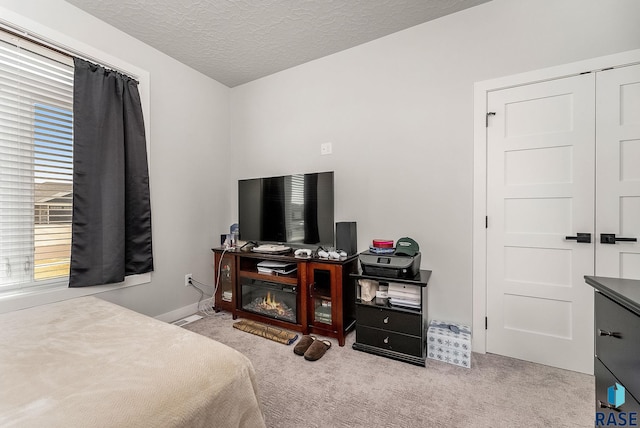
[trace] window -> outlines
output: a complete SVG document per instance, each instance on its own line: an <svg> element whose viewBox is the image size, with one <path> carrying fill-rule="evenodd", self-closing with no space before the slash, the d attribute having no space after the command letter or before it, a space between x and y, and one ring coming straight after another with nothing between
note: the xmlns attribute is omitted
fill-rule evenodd
<svg viewBox="0 0 640 428"><path fill-rule="evenodd" d="M285 198L291 201L285 205L285 211L287 230L287 241L292 242L304 242L305 233L304 226L304 174L295 174L285 178Z"/></svg>
<svg viewBox="0 0 640 428"><path fill-rule="evenodd" d="M71 229L73 154L72 129L73 63L71 58L7 33L0 31L0 291L47 285L65 280L69 273Z"/></svg>

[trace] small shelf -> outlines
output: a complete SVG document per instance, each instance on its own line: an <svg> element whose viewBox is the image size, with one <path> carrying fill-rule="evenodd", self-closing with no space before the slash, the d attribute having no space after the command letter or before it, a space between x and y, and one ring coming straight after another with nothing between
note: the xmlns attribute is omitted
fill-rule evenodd
<svg viewBox="0 0 640 428"><path fill-rule="evenodd" d="M331 288L322 286L317 288L312 286L310 290L309 291L309 297L311 298L328 300L331 301L332 299L332 295Z"/></svg>
<svg viewBox="0 0 640 428"><path fill-rule="evenodd" d="M291 274L277 275L279 274L269 274L259 273L256 271L244 271L239 271L239 276L247 278L280 283L293 285L297 285L298 281L297 275L295 273Z"/></svg>
<svg viewBox="0 0 640 428"><path fill-rule="evenodd" d="M428 270L421 270L417 276L413 278L393 278L371 275L365 274L361 271L354 273L350 274L351 277L357 279L370 279L382 282L391 283L389 282L398 283L402 283L411 284L423 287L426 287L430 278L432 271Z"/></svg>
<svg viewBox="0 0 640 428"><path fill-rule="evenodd" d="M356 304L367 307L372 307L384 309L390 309L401 312L414 313L420 314L423 311L419 308L411 308L399 306L394 306L388 303L382 304L375 303L375 299L369 302L363 301L360 299L356 299Z"/></svg>

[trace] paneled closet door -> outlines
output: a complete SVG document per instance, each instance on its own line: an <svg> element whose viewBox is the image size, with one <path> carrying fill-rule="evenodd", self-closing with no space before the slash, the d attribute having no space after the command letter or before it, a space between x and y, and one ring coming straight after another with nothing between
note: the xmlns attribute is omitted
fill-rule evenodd
<svg viewBox="0 0 640 428"><path fill-rule="evenodd" d="M487 156L487 351L562 368L590 373L593 369L593 290L584 283L583 276L594 273L594 233L595 131L595 78L592 73L491 92L488 97ZM577 239L582 232L591 234L591 240Z"/></svg>
<svg viewBox="0 0 640 428"><path fill-rule="evenodd" d="M640 221L640 65L635 65L597 72L596 125L597 138L596 143L596 263L595 274L599 276L619 277L633 279L640 279Z"/></svg>

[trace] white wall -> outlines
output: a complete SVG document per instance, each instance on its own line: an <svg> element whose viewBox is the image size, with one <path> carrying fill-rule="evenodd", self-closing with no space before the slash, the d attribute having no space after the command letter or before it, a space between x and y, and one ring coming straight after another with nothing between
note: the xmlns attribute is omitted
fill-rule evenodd
<svg viewBox="0 0 640 428"><path fill-rule="evenodd" d="M633 0L597 1L569 0L497 0L259 80L231 90L60 0L0 0L0 6L22 17L20 21L47 28L150 72L150 169L155 265L151 283L103 294L108 299L154 317L194 303L199 295L182 285L185 272L204 282L211 282L212 260L210 249L236 217L236 179L281 173L336 170L336 220L358 221L359 249L364 250L372 239L411 236L422 245L423 267L434 271L429 290L429 317L471 323L471 250L473 179L473 82L633 49L640 48L640 2ZM332 141L334 154L320 157L320 143Z"/></svg>
<svg viewBox="0 0 640 428"><path fill-rule="evenodd" d="M422 268L434 270L429 289L429 318L472 323L473 90L475 82L624 51L640 48L640 2L633 0L599 1L567 0L496 0L232 89L231 98L232 179L287 173L334 170L336 174L336 220L358 222L359 250L365 250L373 238L395 239L408 235L418 241L423 253ZM320 143L333 142L333 155L320 156ZM235 199L230 206L231 216L237 216ZM230 192L235 198L236 186Z"/></svg>
<svg viewBox="0 0 640 428"><path fill-rule="evenodd" d="M219 235L229 228L229 215L226 201L230 186L228 175L229 139L229 92L228 88L83 12L62 0L0 0L0 7L10 12L3 15L2 19L12 18L22 26L37 33L60 33L60 38L71 39L66 45L85 45L86 54L101 59L101 52L118 58L148 72L150 81L149 131L150 149L150 180L152 211L153 243L155 270L150 283L100 294L99 296L154 317L197 302L199 296L196 290L184 288L184 275L191 272L198 281L212 283L213 266L211 248L219 243Z"/></svg>

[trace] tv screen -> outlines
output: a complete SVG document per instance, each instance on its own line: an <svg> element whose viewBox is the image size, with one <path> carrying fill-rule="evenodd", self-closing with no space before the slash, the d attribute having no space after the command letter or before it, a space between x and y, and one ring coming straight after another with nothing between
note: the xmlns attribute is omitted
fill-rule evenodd
<svg viewBox="0 0 640 428"><path fill-rule="evenodd" d="M317 246L332 247L334 243L334 172L322 172L318 173L298 174L238 180L238 206L240 240L255 241L259 243L278 243L302 246Z"/></svg>

